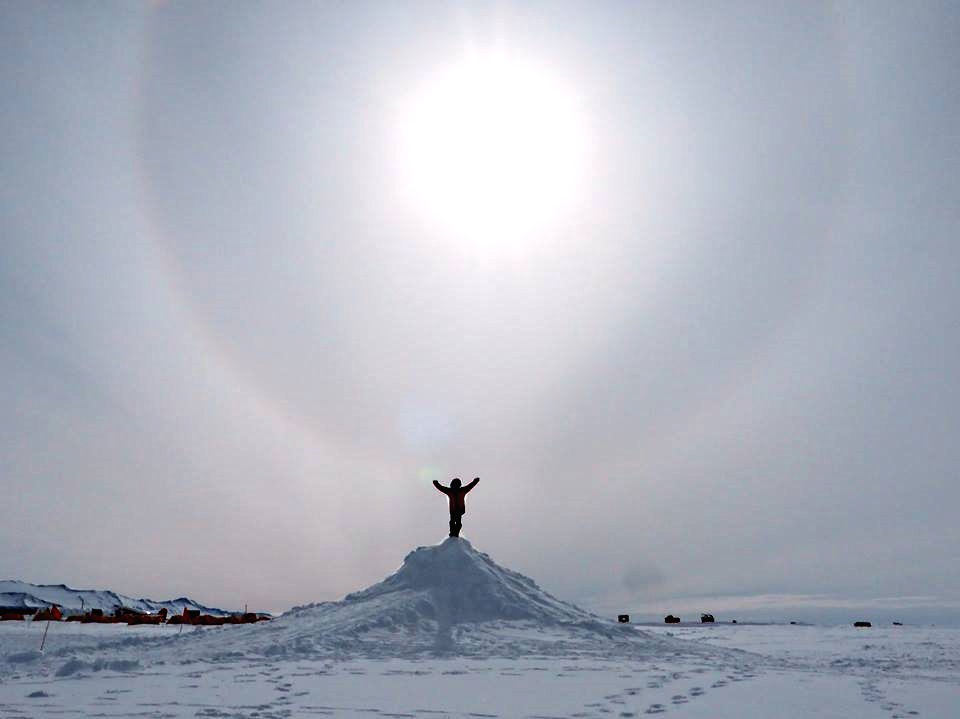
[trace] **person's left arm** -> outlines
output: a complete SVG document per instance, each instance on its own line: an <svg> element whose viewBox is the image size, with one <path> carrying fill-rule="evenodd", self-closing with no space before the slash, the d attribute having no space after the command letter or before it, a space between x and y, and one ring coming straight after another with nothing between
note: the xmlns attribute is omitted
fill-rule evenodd
<svg viewBox="0 0 960 719"><path fill-rule="evenodd" d="M471 490L477 485L479 481L479 477L475 477L469 484L465 486L464 491L464 495Z"/></svg>

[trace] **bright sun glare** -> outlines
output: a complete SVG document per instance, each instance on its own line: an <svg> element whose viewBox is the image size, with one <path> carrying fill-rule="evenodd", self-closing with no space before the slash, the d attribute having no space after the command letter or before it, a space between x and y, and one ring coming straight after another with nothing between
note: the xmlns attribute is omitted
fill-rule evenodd
<svg viewBox="0 0 960 719"><path fill-rule="evenodd" d="M441 231L488 246L522 243L555 226L577 198L583 171L586 132L576 96L548 72L530 63L499 56L472 58L437 74L407 99L402 120L402 169L404 189L428 222L440 224Z"/></svg>

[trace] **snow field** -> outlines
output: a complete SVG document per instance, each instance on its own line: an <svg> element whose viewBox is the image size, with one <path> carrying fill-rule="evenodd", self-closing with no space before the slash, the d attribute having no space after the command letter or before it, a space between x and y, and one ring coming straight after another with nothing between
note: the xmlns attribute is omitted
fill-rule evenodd
<svg viewBox="0 0 960 719"><path fill-rule="evenodd" d="M460 538L412 551L398 570L383 581L338 601L298 607L270 623L214 627L139 626L51 623L45 651L38 651L45 623L0 622L0 717L92 716L107 717L237 717L243 719L312 716L595 718L658 715L728 719L747 717L824 717L906 719L917 716L951 719L960 716L960 630L929 627L881 627L859 630L849 627L732 624L651 626L619 625L549 595L528 578L504 568Z"/></svg>
<svg viewBox="0 0 960 719"><path fill-rule="evenodd" d="M350 658L323 661L253 660L190 661L150 660L150 645L139 645L145 660L122 671L94 668L95 660L67 675L36 673L26 666L0 680L0 716L61 716L66 713L84 716L202 717L385 716L428 717L624 717L663 714L678 717L871 717L893 719L916 716L954 718L960 705L960 677L915 673L916 657L892 668L891 657L876 656L871 663L835 665L830 657L855 657L863 640L825 627L804 627L806 638L817 651L805 655L804 640L789 626L762 627L725 625L715 631L710 643L790 647L789 658L783 652L760 655L720 652L695 658L671 655L637 660L546 656L526 658L434 657L392 659ZM923 642L938 636L940 648L956 657L960 653L957 632L929 629ZM69 635L62 635L59 657L91 658L89 641L73 646ZM910 641L889 647L902 660L909 656ZM10 631L0 629L0 651L6 652Z"/></svg>

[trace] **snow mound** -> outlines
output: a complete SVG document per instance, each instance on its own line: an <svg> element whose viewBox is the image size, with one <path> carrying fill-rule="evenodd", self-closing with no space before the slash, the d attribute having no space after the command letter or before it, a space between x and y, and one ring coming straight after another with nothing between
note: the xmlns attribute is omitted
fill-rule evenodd
<svg viewBox="0 0 960 719"><path fill-rule="evenodd" d="M421 547L408 554L398 571L369 588L349 594L342 601L318 603L295 608L270 623L233 628L219 634L208 634L195 644L193 638L179 644L179 656L214 661L253 656L279 658L410 657L425 653L451 653L479 656L581 655L606 656L612 651L634 655L652 651L672 642L624 625L618 625L550 595L529 578L501 566L462 538L449 538L437 546Z"/></svg>
<svg viewBox="0 0 960 719"><path fill-rule="evenodd" d="M364 590L347 595L343 601L332 605L315 605L307 610L334 611L348 615L351 622L362 617L372 619L375 624L415 624L426 619L454 624L527 619L547 624L590 624L599 621L598 617L575 606L557 599L540 588L532 579L496 564L487 554L479 552L465 539L450 537L439 545L418 548L407 555L400 569L383 581Z"/></svg>

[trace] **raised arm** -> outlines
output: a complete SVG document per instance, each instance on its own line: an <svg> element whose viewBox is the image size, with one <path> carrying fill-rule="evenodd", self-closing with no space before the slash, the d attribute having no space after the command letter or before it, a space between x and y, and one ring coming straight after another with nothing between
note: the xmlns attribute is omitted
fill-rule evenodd
<svg viewBox="0 0 960 719"><path fill-rule="evenodd" d="M449 494L449 490L448 488L441 485L437 480L433 480L433 484L437 490L438 490L445 494Z"/></svg>
<svg viewBox="0 0 960 719"><path fill-rule="evenodd" d="M476 477L468 484L464 487L464 495L471 490L477 485L479 481L479 477Z"/></svg>

